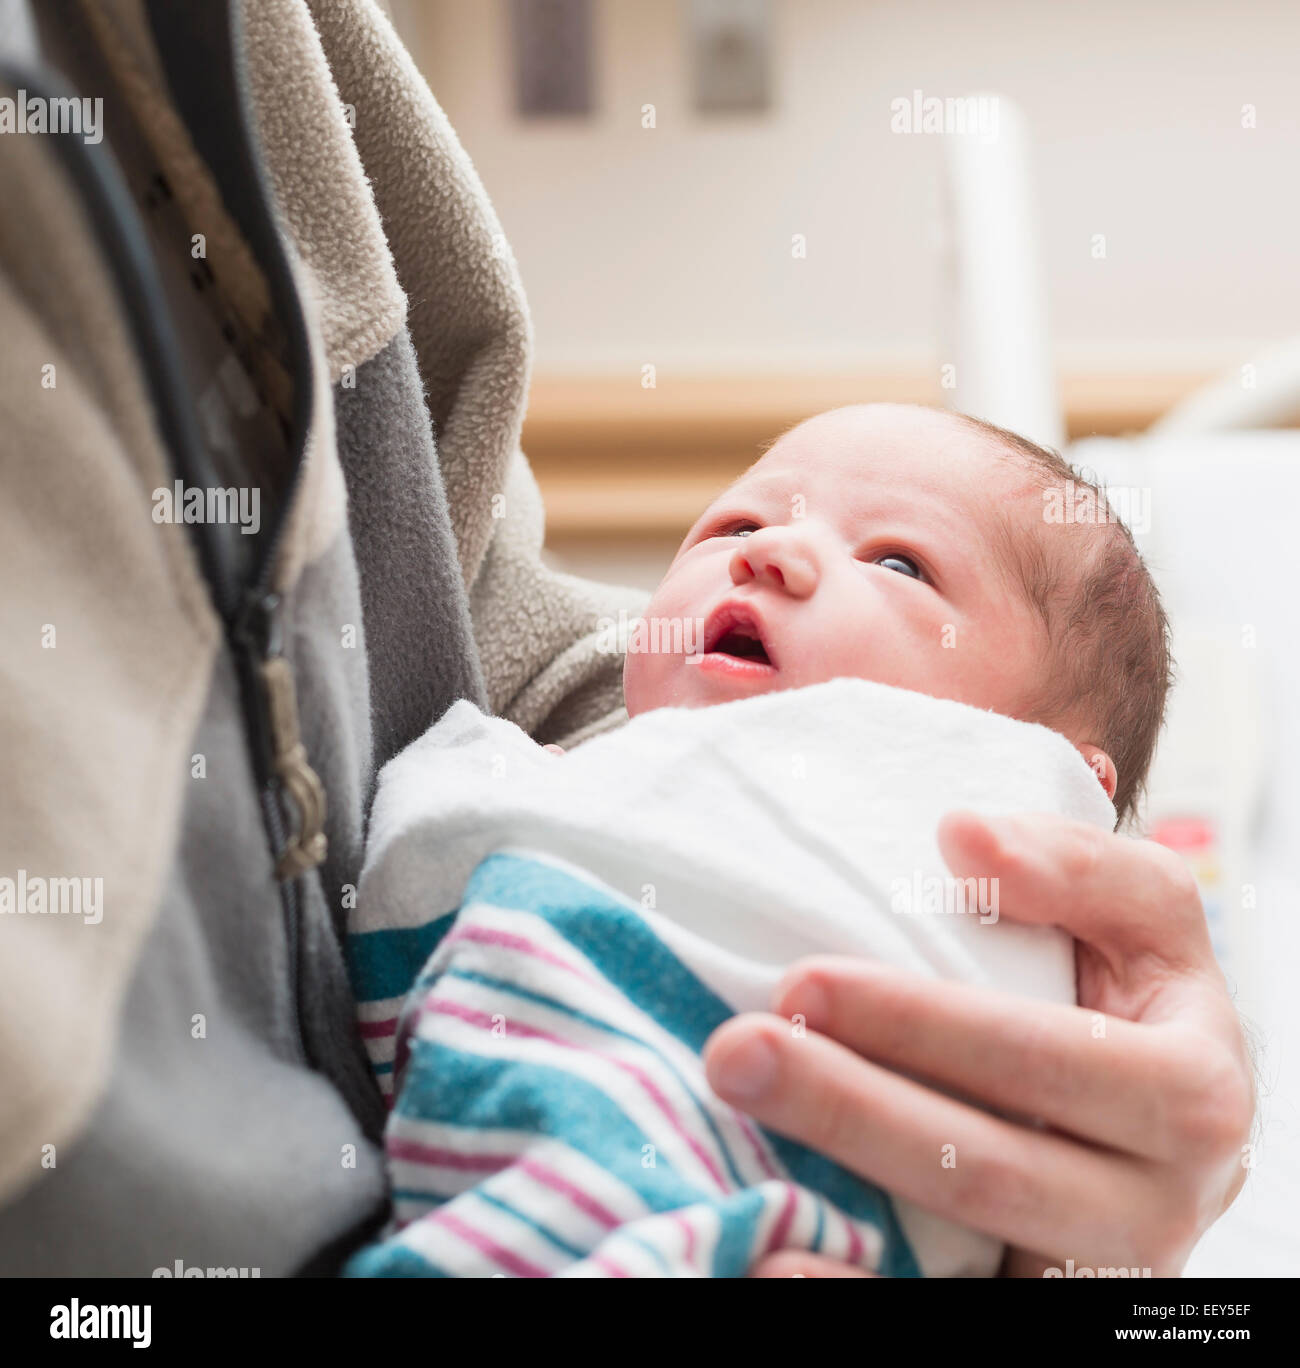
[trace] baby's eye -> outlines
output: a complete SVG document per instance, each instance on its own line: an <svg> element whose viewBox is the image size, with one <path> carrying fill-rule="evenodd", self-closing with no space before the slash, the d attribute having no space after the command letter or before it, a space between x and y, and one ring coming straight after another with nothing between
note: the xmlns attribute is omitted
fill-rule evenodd
<svg viewBox="0 0 1300 1368"><path fill-rule="evenodd" d="M877 563L881 566L919 580L924 579L924 575L915 562L908 557L895 554L891 554L882 557Z"/></svg>
<svg viewBox="0 0 1300 1368"><path fill-rule="evenodd" d="M756 524L747 521L724 526L715 531L712 535L719 537L740 537L749 536L759 528Z"/></svg>

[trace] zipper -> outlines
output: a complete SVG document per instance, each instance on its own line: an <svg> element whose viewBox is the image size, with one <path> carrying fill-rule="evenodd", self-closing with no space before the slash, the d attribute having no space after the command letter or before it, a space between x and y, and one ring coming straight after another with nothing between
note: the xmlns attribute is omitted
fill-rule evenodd
<svg viewBox="0 0 1300 1368"><path fill-rule="evenodd" d="M300 734L293 672L282 650L280 597L260 586L249 591L230 634L236 645L242 688L251 705L247 710L259 781L264 790L275 789L290 799L298 813L297 831L286 837L281 821L272 835L272 851L278 853L275 875L286 886L323 861L328 847L323 828L326 801L323 783L310 764Z"/></svg>
<svg viewBox="0 0 1300 1368"><path fill-rule="evenodd" d="M325 859L327 845L323 825L327 795L300 739L294 672L284 654L282 600L270 589L274 565L301 481L312 380L301 311L287 323L296 354L292 467L271 526L258 539L261 545L251 584L243 584L219 527L203 522L188 524L216 611L223 622L236 667L247 739L281 902L295 1041L301 1058L314 1069L318 1065L307 1045L300 992L300 905L298 879ZM181 367L170 313L134 203L108 150L86 145L71 133L51 136L51 144L82 201L115 284L152 401L163 445L185 484L209 489L218 482L201 435L192 395ZM53 73L0 60L0 82L50 100L72 94ZM231 26L238 24L237 6L230 7ZM291 823L285 810L292 807L298 815Z"/></svg>
<svg viewBox="0 0 1300 1368"><path fill-rule="evenodd" d="M236 658L244 662L244 674L253 674L260 706L248 706L250 742L261 754L262 806L281 894L286 936L287 968L298 1044L302 1057L313 1069L319 1065L308 1045L301 1000L299 878L324 861L328 842L323 830L327 795L301 741L294 676L283 650L282 600L271 589L274 568L301 482L313 403L313 373L306 324L282 241L274 230L268 231L270 191L249 126L249 76L245 65L240 5L225 0L224 24L215 6L203 12L212 28L207 61L224 60L228 64L234 87L239 145L258 191L258 231L250 233L273 288L278 277L282 282L280 315L293 361L294 397L292 468L276 516L264 540L251 589L232 628L232 640L242 648ZM146 9L155 32L175 14L159 0L146 0ZM286 796L298 810L297 831L285 832L282 803Z"/></svg>

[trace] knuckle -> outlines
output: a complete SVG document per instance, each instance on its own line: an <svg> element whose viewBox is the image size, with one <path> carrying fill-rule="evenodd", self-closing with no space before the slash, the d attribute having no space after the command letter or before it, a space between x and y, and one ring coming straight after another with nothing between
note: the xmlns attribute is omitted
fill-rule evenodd
<svg viewBox="0 0 1300 1368"><path fill-rule="evenodd" d="M1195 1157L1218 1158L1242 1145L1253 1121L1254 1101L1249 1079L1235 1060L1224 1051L1216 1049L1210 1056L1200 1055L1190 1069L1180 1070L1183 1082L1172 1113L1173 1127L1180 1151Z"/></svg>
<svg viewBox="0 0 1300 1368"><path fill-rule="evenodd" d="M1179 1175L1164 1171L1158 1178L1154 1172L1143 1182L1139 1193L1134 1193L1126 1215L1107 1235L1108 1256L1121 1263L1151 1267L1157 1276L1175 1275L1201 1234L1198 1202L1190 1184Z"/></svg>
<svg viewBox="0 0 1300 1368"><path fill-rule="evenodd" d="M1227 1135L1226 1148L1238 1149L1248 1141L1256 1120L1257 1100L1252 1080L1237 1074L1232 1084L1225 1085L1223 1105Z"/></svg>
<svg viewBox="0 0 1300 1368"><path fill-rule="evenodd" d="M852 1159L864 1129L860 1098L838 1086L827 1090L827 1095L821 1104L814 1128L813 1146L843 1160Z"/></svg>
<svg viewBox="0 0 1300 1368"><path fill-rule="evenodd" d="M1006 1021L1000 1045L1007 1073L1011 1076L1025 1081L1026 1091L1031 1091L1038 1107L1048 1110L1056 1100L1069 1097L1078 1088L1078 1062L1073 1054L1063 1051L1051 1022L1037 1016L1023 1015Z"/></svg>
<svg viewBox="0 0 1300 1368"><path fill-rule="evenodd" d="M1198 1207L1194 1197L1179 1186L1164 1189L1155 1206L1155 1210L1135 1233L1135 1246L1142 1260L1156 1265L1179 1266L1199 1238L1202 1231L1198 1216Z"/></svg>
<svg viewBox="0 0 1300 1368"><path fill-rule="evenodd" d="M1016 829L1007 830L1003 827L991 828L985 862L991 871L1013 881L1028 874L1032 874L1035 845Z"/></svg>
<svg viewBox="0 0 1300 1368"><path fill-rule="evenodd" d="M1117 1256L1131 1264L1148 1265L1165 1265L1193 1237L1188 1203L1179 1191L1163 1188L1159 1193L1149 1194L1141 1209L1140 1219L1130 1219L1123 1234L1122 1249L1117 1249Z"/></svg>
<svg viewBox="0 0 1300 1368"><path fill-rule="evenodd" d="M1106 851L1106 834L1099 829L1073 824L1064 834L1058 859L1058 867L1067 886L1074 886L1088 883L1095 875Z"/></svg>
<svg viewBox="0 0 1300 1368"><path fill-rule="evenodd" d="M1201 913L1201 901L1199 887L1189 865L1180 855L1164 846L1154 842L1147 842L1148 847L1152 853L1152 858L1162 880L1162 901L1177 911Z"/></svg>
<svg viewBox="0 0 1300 1368"><path fill-rule="evenodd" d="M955 1198L955 1204L962 1217L977 1225L992 1217L1002 1221L1014 1222L1016 1214L1032 1207L1036 1201L1032 1183L1027 1176L1033 1170L1004 1146L996 1145L975 1162L962 1165L960 1161L952 1171L957 1176Z"/></svg>

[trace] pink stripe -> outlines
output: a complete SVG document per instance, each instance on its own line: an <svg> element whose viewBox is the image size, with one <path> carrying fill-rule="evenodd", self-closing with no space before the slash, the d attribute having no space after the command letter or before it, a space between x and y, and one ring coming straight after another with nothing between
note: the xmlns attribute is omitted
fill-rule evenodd
<svg viewBox="0 0 1300 1368"><path fill-rule="evenodd" d="M443 944L464 940L518 950L532 955L546 962L564 969L594 986L600 986L589 976L521 936L488 928L465 926L454 928L444 939ZM408 1024L396 1041L388 1107L390 1111L401 1085L402 1075L409 1057L409 1044L410 1028ZM392 1029L386 1034L397 1031L402 1018L393 1018L384 1024ZM364 1026L361 1033L364 1039L368 1034Z"/></svg>
<svg viewBox="0 0 1300 1368"><path fill-rule="evenodd" d="M685 1237L684 1260L689 1263L693 1263L695 1256L695 1232L689 1221L679 1212L673 1212L672 1216L676 1223L683 1232Z"/></svg>
<svg viewBox="0 0 1300 1368"><path fill-rule="evenodd" d="M410 1043L410 1029L409 1027L396 1038L394 1049L393 1069L390 1076L392 1083L392 1095L394 1099L400 1090L403 1075L409 1059Z"/></svg>
<svg viewBox="0 0 1300 1368"><path fill-rule="evenodd" d="M370 1039L379 1038L391 1035L395 1032L397 1024L397 1017L392 1017L387 1019L372 1021L362 1021L358 1023L360 1036L364 1039Z"/></svg>
<svg viewBox="0 0 1300 1368"><path fill-rule="evenodd" d="M743 1133L749 1142L759 1163L768 1179L778 1179L780 1175L769 1159L766 1149L758 1135L751 1121L745 1114L738 1112L733 1113Z"/></svg>
<svg viewBox="0 0 1300 1368"><path fill-rule="evenodd" d="M855 1224L852 1220L845 1218L845 1222L848 1228L849 1236L849 1248L846 1262L854 1265L860 1265L864 1251L864 1244Z"/></svg>
<svg viewBox="0 0 1300 1368"><path fill-rule="evenodd" d="M631 1275L605 1256L592 1254L591 1261L606 1272L609 1276L619 1278L630 1278Z"/></svg>
<svg viewBox="0 0 1300 1368"><path fill-rule="evenodd" d="M567 1197L578 1208L601 1224L612 1230L620 1224L619 1218L600 1203L577 1187L551 1168L532 1159L524 1159L519 1166L521 1170L540 1183Z"/></svg>
<svg viewBox="0 0 1300 1368"><path fill-rule="evenodd" d="M603 981L598 981L574 966L522 936L489 928L468 926L450 932L443 943L461 939L512 949L528 954L568 971L596 986L605 986ZM753 1125L743 1113L735 1113L737 1121L766 1177L775 1180L780 1177Z"/></svg>
<svg viewBox="0 0 1300 1368"><path fill-rule="evenodd" d="M782 1210L772 1229L765 1252L769 1253L784 1248L793 1220L797 1203L797 1194L792 1184L786 1183L785 1188L785 1199Z"/></svg>
<svg viewBox="0 0 1300 1368"><path fill-rule="evenodd" d="M393 1069L390 1075L394 1098L399 1093L402 1086L404 1071L409 1060L411 1033L419 1019L419 1011L407 1007L397 1018L397 1034L394 1045Z"/></svg>
<svg viewBox="0 0 1300 1368"><path fill-rule="evenodd" d="M559 957L537 945L532 941L516 934L485 927L467 926L449 932L442 944L464 940L524 953L571 973L589 983L595 983L591 976Z"/></svg>
<svg viewBox="0 0 1300 1368"><path fill-rule="evenodd" d="M726 1192L728 1188L719 1169L700 1144L685 1130L668 1101L650 1078L637 1066L607 1054L564 1040L557 1036L507 1019L506 1030L525 1037L541 1039L558 1046L594 1056L614 1065L635 1079L707 1170L720 1190ZM423 1011L453 1016L486 1029L494 1025L492 1017L449 1000L439 998L426 1000Z"/></svg>
<svg viewBox="0 0 1300 1368"><path fill-rule="evenodd" d="M465 1171L486 1172L497 1172L512 1166L515 1156L506 1155L472 1154L426 1145L413 1140L396 1137L389 1137L386 1147L388 1154L394 1159Z"/></svg>
<svg viewBox="0 0 1300 1368"><path fill-rule="evenodd" d="M516 950L533 956L576 975L584 981L597 986L605 986L603 981L599 981L523 936L490 928L469 925L454 929L445 939L443 944L460 939ZM743 1113L735 1112L736 1120L766 1178L777 1179L781 1175L772 1162L752 1122ZM404 1041L399 1043L398 1060L394 1073L399 1072L405 1057Z"/></svg>
<svg viewBox="0 0 1300 1368"><path fill-rule="evenodd" d="M429 1218L432 1222L446 1227L466 1242L490 1257L502 1267L518 1276L533 1278L545 1278L549 1276L548 1271L519 1257L442 1208Z"/></svg>

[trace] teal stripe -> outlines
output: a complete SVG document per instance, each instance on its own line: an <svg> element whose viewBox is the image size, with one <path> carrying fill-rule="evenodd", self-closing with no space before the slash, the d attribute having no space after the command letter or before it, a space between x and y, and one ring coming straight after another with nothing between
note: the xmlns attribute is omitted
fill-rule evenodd
<svg viewBox="0 0 1300 1368"><path fill-rule="evenodd" d="M346 956L354 994L359 1003L403 997L410 991L427 960L455 919L455 912L419 926L352 934L346 939Z"/></svg>
<svg viewBox="0 0 1300 1368"><path fill-rule="evenodd" d="M465 1128L520 1131L539 1136L555 1136L626 1185L653 1211L668 1211L712 1196L679 1173L656 1149L656 1168L642 1168L642 1151L652 1141L602 1090L562 1069L466 1053L433 1040L414 1035L403 1085L389 1122L389 1135L402 1135L401 1119L409 1116L422 1123L439 1123Z"/></svg>
<svg viewBox="0 0 1300 1368"><path fill-rule="evenodd" d="M758 1225L764 1209L764 1197L754 1187L723 1195L686 1179L657 1151L655 1168L642 1167L642 1147L651 1142L602 1090L557 1068L471 1055L419 1037L413 1043L406 1081L390 1124L390 1135L402 1135L401 1118L409 1114L425 1122L519 1130L558 1138L634 1191L650 1211L660 1213L699 1205L717 1213L719 1232L711 1276L734 1279L745 1275L753 1259Z"/></svg>
<svg viewBox="0 0 1300 1368"><path fill-rule="evenodd" d="M408 1201L421 1203L430 1209L442 1205L449 1199L447 1194L434 1191L410 1188L394 1188L390 1191L393 1202Z"/></svg>
<svg viewBox="0 0 1300 1368"><path fill-rule="evenodd" d="M575 1260L581 1260L587 1252L565 1240L541 1223L491 1192L490 1183L475 1190L475 1195L481 1200L497 1208L513 1218L533 1229L550 1243Z"/></svg>
<svg viewBox="0 0 1300 1368"><path fill-rule="evenodd" d="M645 1038L624 1030L561 1001L522 986L515 982L499 979L473 971L448 967L446 977L464 980L533 1002L603 1032L642 1047L649 1052L678 1083L691 1099L697 1117L705 1124L720 1150L732 1181L737 1188L746 1186L746 1181L741 1175L709 1109L695 1093L673 1063Z"/></svg>
<svg viewBox="0 0 1300 1368"><path fill-rule="evenodd" d="M825 1157L783 1137L769 1133L768 1138L780 1160L796 1183L821 1194L844 1214L880 1230L884 1238L880 1274L895 1278L922 1276L920 1268L887 1194Z"/></svg>
<svg viewBox="0 0 1300 1368"><path fill-rule="evenodd" d="M525 857L497 854L480 863L466 890L466 905L476 900L541 916L593 963L634 1004L699 1054L712 1031L735 1014L728 1005L695 977L655 935L638 912L586 882L556 868ZM822 1194L848 1216L878 1227L884 1236L884 1273L897 1277L919 1277L921 1271L887 1195L826 1157L764 1130L764 1134L794 1182Z"/></svg>
<svg viewBox="0 0 1300 1368"><path fill-rule="evenodd" d="M653 1258L665 1276L674 1276L663 1253L646 1240L638 1236L624 1231L624 1236L628 1243L636 1244Z"/></svg>
<svg viewBox="0 0 1300 1368"><path fill-rule="evenodd" d="M757 1252L757 1229L765 1204L763 1196L757 1189L750 1188L733 1195L720 1226L719 1237L714 1250L711 1276L715 1278L742 1278L747 1274Z"/></svg>
<svg viewBox="0 0 1300 1368"><path fill-rule="evenodd" d="M603 1091L559 1069L471 1055L419 1037L413 1043L405 1085L390 1124L390 1135L402 1135L401 1119L408 1114L426 1122L523 1130L558 1138L633 1190L651 1212L661 1213L699 1205L716 1212L721 1236L712 1261L714 1277L743 1277L752 1261L755 1232L762 1209L762 1196L752 1187L725 1196L692 1183L657 1152L655 1168L642 1167L642 1146L650 1142ZM452 1210L468 1193L454 1196L446 1206ZM482 1185L471 1194L483 1196Z"/></svg>
<svg viewBox="0 0 1300 1368"><path fill-rule="evenodd" d="M463 906L479 902L541 916L595 965L629 1000L698 1054L715 1028L734 1014L729 1006L695 977L650 929L637 911L603 891L558 869L527 858L496 853L480 863L466 888Z"/></svg>
<svg viewBox="0 0 1300 1368"><path fill-rule="evenodd" d="M638 1193L650 1210L663 1212L700 1203L719 1213L720 1236L713 1263L714 1277L740 1277L747 1271L764 1203L751 1188L722 1198L687 1181L659 1155L656 1169L641 1168L641 1146L653 1143L605 1094L564 1070L468 1055L419 1038L412 1042L412 1060L391 1121L397 1130L402 1116L468 1127L516 1129L539 1135L555 1135ZM541 917L591 962L630 1002L698 1054L718 1025L734 1015L730 1007L692 974L652 932L635 909L579 878L528 858L497 854L479 865L466 890L465 905L480 902ZM849 1217L879 1227L884 1237L883 1274L919 1277L919 1268L887 1195L829 1160L783 1138L763 1132L794 1182L822 1194ZM415 930L367 933L349 940L349 959L368 999L404 996L455 917L449 916ZM574 1010L540 997L550 1006L578 1017ZM529 994L513 984L500 986L513 993ZM823 1213L819 1211L818 1242L823 1237Z"/></svg>
<svg viewBox="0 0 1300 1368"><path fill-rule="evenodd" d="M342 1270L341 1276L353 1278L448 1278L452 1275L402 1243L399 1236L391 1240L367 1247L352 1257Z"/></svg>

